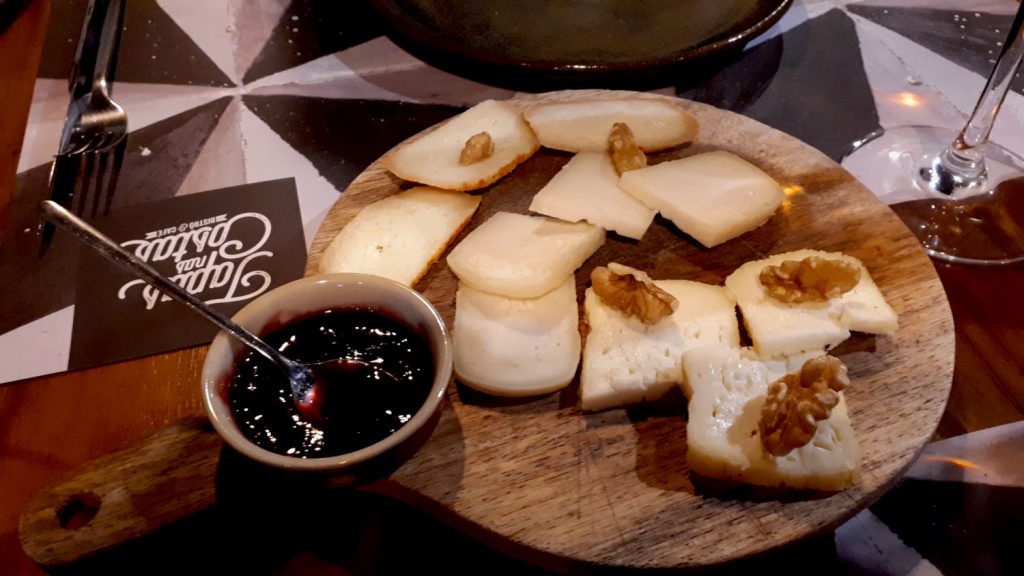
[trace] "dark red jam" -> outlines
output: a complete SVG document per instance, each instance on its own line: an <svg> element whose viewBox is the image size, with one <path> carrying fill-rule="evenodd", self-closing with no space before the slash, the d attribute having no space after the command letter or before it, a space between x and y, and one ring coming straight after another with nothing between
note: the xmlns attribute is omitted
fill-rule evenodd
<svg viewBox="0 0 1024 576"><path fill-rule="evenodd" d="M340 309L325 311L290 323L264 336L267 342L294 360L310 363L341 358L361 360L367 364L357 364L321 371L320 417L316 423L303 418L293 401L289 382L280 369L257 353L249 352L237 362L227 397L236 423L247 438L260 447L279 454L303 458L328 457L361 449L382 440L402 427L425 402L433 381L433 362L429 344L409 326L383 313L362 309Z"/></svg>

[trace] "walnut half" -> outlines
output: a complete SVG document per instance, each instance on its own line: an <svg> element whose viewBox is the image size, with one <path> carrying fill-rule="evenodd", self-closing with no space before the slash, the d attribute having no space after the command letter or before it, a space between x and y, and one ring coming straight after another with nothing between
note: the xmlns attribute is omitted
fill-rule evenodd
<svg viewBox="0 0 1024 576"><path fill-rule="evenodd" d="M765 266L758 277L770 297L785 303L821 302L840 296L853 289L859 283L861 271L859 267L845 260L810 256L801 260L786 260L775 266Z"/></svg>
<svg viewBox="0 0 1024 576"><path fill-rule="evenodd" d="M619 267L619 273L606 267L596 267L591 275L593 289L604 304L629 316L636 317L646 324L653 324L665 317L671 315L677 303L676 298L655 285L646 275L639 276L613 263L608 266Z"/></svg>
<svg viewBox="0 0 1024 576"><path fill-rule="evenodd" d="M624 172L646 167L648 162L646 156L637 145L632 132L628 125L624 123L614 123L609 138L609 146L611 157L617 173L621 176Z"/></svg>
<svg viewBox="0 0 1024 576"><path fill-rule="evenodd" d="M769 385L767 399L762 409L759 429L762 442L768 452L776 456L781 456L810 442L817 430L817 421L827 419L839 400L839 392L849 385L847 367L837 358L830 356L821 356L807 361L798 373L789 374Z"/></svg>
<svg viewBox="0 0 1024 576"><path fill-rule="evenodd" d="M484 131L471 136L466 142L460 154L459 163L462 165L470 165L486 159L493 155L494 149L494 143L492 138L488 132Z"/></svg>

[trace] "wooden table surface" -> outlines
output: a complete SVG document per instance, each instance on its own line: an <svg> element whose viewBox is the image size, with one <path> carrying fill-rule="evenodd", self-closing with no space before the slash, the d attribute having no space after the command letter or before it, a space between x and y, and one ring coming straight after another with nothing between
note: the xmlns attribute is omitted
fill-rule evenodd
<svg viewBox="0 0 1024 576"><path fill-rule="evenodd" d="M202 347L74 372L58 374L0 386L0 566L5 574L34 574L40 571L21 551L17 530L18 517L25 504L35 493L86 462L123 447L183 417L203 414L197 381L206 348ZM1019 299L1024 292L1024 267L965 267L940 264L936 265L951 304L956 327L956 366L951 397L936 436L947 437L1024 419L1024 308ZM0 38L0 147L0 225L4 225L7 206L11 195L35 77L51 7L49 0L36 0ZM319 566L323 561L303 557L288 564L300 570ZM356 565L368 560L356 557Z"/></svg>

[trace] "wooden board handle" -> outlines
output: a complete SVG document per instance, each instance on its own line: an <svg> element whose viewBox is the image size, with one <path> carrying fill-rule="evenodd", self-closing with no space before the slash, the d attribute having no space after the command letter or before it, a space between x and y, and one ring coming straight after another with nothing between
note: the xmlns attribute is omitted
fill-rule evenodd
<svg viewBox="0 0 1024 576"><path fill-rule="evenodd" d="M23 550L34 560L43 566L57 566L72 563L125 542L148 534L161 527L211 507L215 502L217 469L223 442L203 416L182 421L161 430L137 444L92 462L58 484L38 494L28 505L20 518L19 531Z"/></svg>

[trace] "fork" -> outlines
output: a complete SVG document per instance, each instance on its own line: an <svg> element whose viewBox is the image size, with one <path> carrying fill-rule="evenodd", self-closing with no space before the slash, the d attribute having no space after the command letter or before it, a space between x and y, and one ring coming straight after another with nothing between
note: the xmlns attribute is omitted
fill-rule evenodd
<svg viewBox="0 0 1024 576"><path fill-rule="evenodd" d="M70 79L72 94L57 156L103 151L114 146L126 136L128 127L128 118L123 108L112 100L108 75L113 76L113 67L122 28L125 5L123 0L94 0L90 5L83 28L82 39Z"/></svg>
<svg viewBox="0 0 1024 576"><path fill-rule="evenodd" d="M78 198L78 214L84 212L86 198L89 188L106 189L103 214L109 211L122 161L128 128L127 112L111 99L110 95L125 7L123 0L91 0L87 11L69 80L70 100L58 150L52 166L49 185L50 199L68 208ZM40 224L40 258L46 253L55 231L53 224L44 220ZM104 185L102 181L107 175L108 159L105 155L98 159L96 154L104 154L115 146L113 171L108 179L114 185ZM92 213L94 217L99 209L100 195L93 195ZM94 172L100 181L90 184ZM82 175L83 159L87 174ZM99 159L100 170L95 169Z"/></svg>

